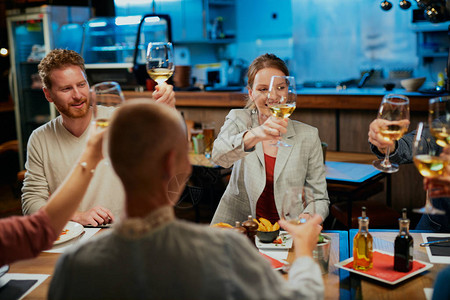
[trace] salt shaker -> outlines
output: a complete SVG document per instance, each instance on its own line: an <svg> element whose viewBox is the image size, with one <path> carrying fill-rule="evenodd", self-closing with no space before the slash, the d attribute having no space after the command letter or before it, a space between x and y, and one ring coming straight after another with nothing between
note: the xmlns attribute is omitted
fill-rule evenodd
<svg viewBox="0 0 450 300"><path fill-rule="evenodd" d="M235 223L235 227L233 228L235 231L245 235L247 235L247 231L246 228L244 228L241 224L241 222L237 221Z"/></svg>
<svg viewBox="0 0 450 300"><path fill-rule="evenodd" d="M242 223L242 226L247 230L247 234L248 238L252 241L252 243L256 245L255 241L255 237L257 232L258 226L258 224L253 220L252 215L249 215L247 220Z"/></svg>

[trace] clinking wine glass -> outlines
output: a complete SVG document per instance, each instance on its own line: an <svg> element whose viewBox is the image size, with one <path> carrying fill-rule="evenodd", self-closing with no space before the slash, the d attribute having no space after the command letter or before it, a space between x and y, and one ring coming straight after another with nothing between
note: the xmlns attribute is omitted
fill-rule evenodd
<svg viewBox="0 0 450 300"><path fill-rule="evenodd" d="M409 100L406 96L400 95L391 94L384 96L378 112L377 119L382 120L383 125L380 129L380 135L387 141L395 141L401 138L408 128L409 120ZM399 169L398 165L390 162L389 159L390 149L387 147L384 159L381 159L373 161L373 166L380 171L387 173L393 173L398 171Z"/></svg>
<svg viewBox="0 0 450 300"><path fill-rule="evenodd" d="M122 105L125 100L123 93L119 84L116 82L110 81L112 82L104 82L98 83L92 86L90 90L90 95L91 101L93 108L93 126L95 126L96 130L102 130L108 127L110 122L109 120L112 115L113 111L121 105ZM107 135L104 136L103 143L103 156L107 159ZM107 160L105 160L105 164L108 164Z"/></svg>
<svg viewBox="0 0 450 300"><path fill-rule="evenodd" d="M171 43L157 42L152 42L148 44L147 51L146 66L149 76L159 84L168 80L172 75L174 70L173 47Z"/></svg>
<svg viewBox="0 0 450 300"><path fill-rule="evenodd" d="M109 126L109 118L111 115L113 110L122 105L125 99L122 91L120 85L116 82L111 81L109 82L101 82L96 84L91 87L90 92L90 96L92 101L93 109L93 119L97 128L105 128Z"/></svg>
<svg viewBox="0 0 450 300"><path fill-rule="evenodd" d="M447 147L450 143L450 96L443 97L439 97L433 98L429 100L429 112L428 119L430 127L430 131L436 141L436 144L442 147Z"/></svg>
<svg viewBox="0 0 450 300"><path fill-rule="evenodd" d="M315 201L313 192L312 188L304 186L303 187L295 186L287 189L284 196L282 204L281 214L282 214L281 218L293 224L297 225L305 223L307 220L304 216L307 214L311 216L314 216L316 212L315 207Z"/></svg>
<svg viewBox="0 0 450 300"><path fill-rule="evenodd" d="M288 118L294 111L296 107L296 99L297 101L295 82L295 78L291 76L272 76L269 88L268 99L268 106L273 116L279 118ZM273 145L280 147L292 147L283 141L279 140Z"/></svg>
<svg viewBox="0 0 450 300"><path fill-rule="evenodd" d="M437 147L429 147L434 142L430 136L428 136L424 133L425 129L425 123L421 122L418 125L413 146L413 160L416 167L419 171L421 175L427 178L433 178L441 176L445 174L445 169L447 165L447 161L441 158L437 153ZM445 212L434 207L430 198L428 190L426 192L426 201L425 206L417 209L412 210L417 213L436 214L445 214Z"/></svg>

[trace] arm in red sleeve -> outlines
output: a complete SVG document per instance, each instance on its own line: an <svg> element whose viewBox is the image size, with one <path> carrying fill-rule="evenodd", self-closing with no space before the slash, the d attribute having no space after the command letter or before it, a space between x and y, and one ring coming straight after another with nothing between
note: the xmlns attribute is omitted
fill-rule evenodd
<svg viewBox="0 0 450 300"><path fill-rule="evenodd" d="M58 235L50 224L50 220L46 212L41 209L38 212L28 216L18 216L0 219L0 266L6 264L11 263L17 260L31 258L36 256L42 251L51 248Z"/></svg>

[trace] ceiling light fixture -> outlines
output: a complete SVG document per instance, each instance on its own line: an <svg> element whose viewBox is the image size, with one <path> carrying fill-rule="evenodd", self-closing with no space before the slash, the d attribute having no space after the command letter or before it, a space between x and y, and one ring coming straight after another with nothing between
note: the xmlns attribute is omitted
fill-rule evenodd
<svg viewBox="0 0 450 300"><path fill-rule="evenodd" d="M381 9L385 11L389 11L392 7L392 3L386 0L383 0L380 5Z"/></svg>

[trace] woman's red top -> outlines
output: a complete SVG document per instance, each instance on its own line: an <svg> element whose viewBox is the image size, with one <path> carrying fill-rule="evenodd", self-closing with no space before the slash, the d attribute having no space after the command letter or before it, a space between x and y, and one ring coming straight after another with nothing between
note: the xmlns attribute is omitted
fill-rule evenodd
<svg viewBox="0 0 450 300"><path fill-rule="evenodd" d="M275 203L274 196L274 184L273 177L276 158L265 154L264 156L266 168L265 167L266 175L266 184L264 189L260 197L257 202L256 209L256 216L258 220L261 217L268 219L272 224L276 222L280 219L278 213Z"/></svg>

